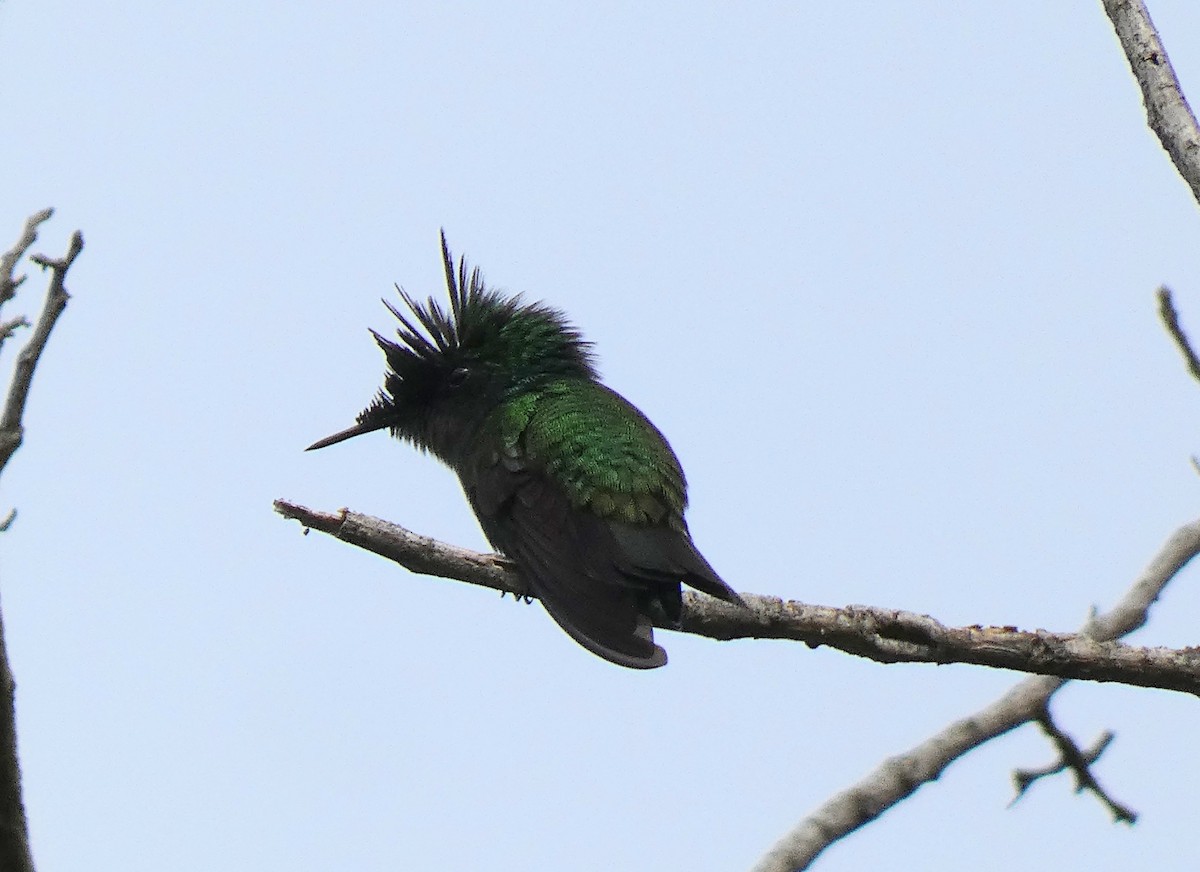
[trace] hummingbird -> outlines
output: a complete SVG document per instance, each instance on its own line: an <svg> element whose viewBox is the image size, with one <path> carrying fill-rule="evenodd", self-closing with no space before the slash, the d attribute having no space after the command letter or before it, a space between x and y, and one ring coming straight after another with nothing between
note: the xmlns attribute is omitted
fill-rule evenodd
<svg viewBox="0 0 1200 872"><path fill-rule="evenodd" d="M486 537L495 549L515 562L522 581L562 629L585 649L614 664L638 670L665 666L668 654L654 641L654 625L678 629L682 610L681 583L736 605L746 605L697 550L686 525L687 487L682 466L663 434L632 403L600 382L590 344L560 310L488 288L478 267L469 269L465 256L456 265L442 231L441 251L448 294L448 307L431 297L422 303L397 286L405 311L383 300L399 324L395 341L371 330L387 361L383 387L351 427L312 444L309 451L382 429L437 458L455 472Z"/></svg>

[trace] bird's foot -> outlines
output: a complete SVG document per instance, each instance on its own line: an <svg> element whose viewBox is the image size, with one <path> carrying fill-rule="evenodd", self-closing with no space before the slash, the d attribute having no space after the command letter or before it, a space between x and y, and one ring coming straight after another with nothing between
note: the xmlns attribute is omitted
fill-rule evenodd
<svg viewBox="0 0 1200 872"><path fill-rule="evenodd" d="M516 562L501 554L497 553L489 556L494 563L505 569L510 570L516 579L511 590L501 590L500 595L503 600L510 592L518 603L523 600L527 604L532 603L534 599L532 592L527 583L519 574Z"/></svg>
<svg viewBox="0 0 1200 872"><path fill-rule="evenodd" d="M511 593L515 601L519 602L524 601L525 604L531 604L534 600L532 592L526 584L522 581L520 584L520 589L512 590L501 590L500 595L502 599Z"/></svg>

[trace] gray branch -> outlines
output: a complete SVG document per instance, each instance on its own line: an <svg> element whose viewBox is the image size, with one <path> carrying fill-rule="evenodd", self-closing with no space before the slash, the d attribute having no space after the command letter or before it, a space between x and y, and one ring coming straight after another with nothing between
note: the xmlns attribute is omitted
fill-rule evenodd
<svg viewBox="0 0 1200 872"><path fill-rule="evenodd" d="M951 763L981 745L1043 715L1053 694L1066 683L1063 678L1039 677L1024 680L987 707L952 724L905 753L888 759L861 781L827 801L778 841L754 868L753 872L796 872L807 868L826 847L865 825L927 783L935 781ZM1150 609L1167 584L1200 550L1200 520L1179 528L1168 540L1118 604L1107 613L1092 616L1080 632L1098 641L1113 640L1136 630L1146 622Z"/></svg>
<svg viewBox="0 0 1200 872"><path fill-rule="evenodd" d="M37 239L37 228L52 216L54 209L47 208L31 216L27 220L21 235L16 244L0 257L0 306L13 298L17 289L25 280L25 275L17 276L15 274L17 264Z"/></svg>
<svg viewBox="0 0 1200 872"><path fill-rule="evenodd" d="M1200 696L1200 649L1143 648L1108 641L1116 637L1089 633L1052 633L1044 630L1022 631L1012 627L947 627L927 615L859 605L842 608L810 605L767 596L742 593L748 609L690 592L685 595L681 630L721 641L746 638L791 640L817 647L824 645L880 662L964 663L1074 679L1103 681L1173 690ZM517 566L497 555L481 554L426 538L390 522L346 510L335 513L319 512L279 499L274 509L285 517L385 557L417 573L444 577L519 595L528 593ZM1185 553L1184 562L1200 551L1200 522Z"/></svg>
<svg viewBox="0 0 1200 872"><path fill-rule="evenodd" d="M26 275L16 275L17 264L37 239L37 228L52 216L54 210L47 208L29 217L16 244L0 257L0 307L14 297L17 290L26 279ZM23 315L0 323L0 349L4 343L18 328L30 326Z"/></svg>
<svg viewBox="0 0 1200 872"><path fill-rule="evenodd" d="M1139 0L1101 0L1142 93L1149 127L1154 131L1196 199L1200 202L1200 129L1184 95L1168 56L1144 3Z"/></svg>
<svg viewBox="0 0 1200 872"><path fill-rule="evenodd" d="M1164 285L1159 288L1157 295L1159 306L1159 314L1165 328L1174 341L1183 357L1190 374L1200 382L1200 361L1191 345L1189 339L1180 322L1178 313L1174 305L1171 290Z"/></svg>
<svg viewBox="0 0 1200 872"><path fill-rule="evenodd" d="M10 385L8 397L0 418L0 471L2 471L23 440L23 414L36 367L54 326L70 299L65 287L66 273L83 248L83 238L78 230L72 236L67 254L62 259L51 259L41 255L32 255L30 260L51 272L47 295L30 339L18 355Z"/></svg>
<svg viewBox="0 0 1200 872"><path fill-rule="evenodd" d="M23 803L15 721L15 680L7 653L2 614L0 616L0 869L15 872L33 872L34 868L29 842L27 821ZM0 417L0 472L23 441L22 418L35 369L55 323L65 307L68 297L64 284L67 271L82 249L82 236L75 232L66 256L59 261L32 254L31 261L51 271L47 296L32 335L17 357L7 401ZM37 227L51 216L52 210L46 209L30 217L17 244L0 258L0 305L11 300L26 276L15 276L16 265L35 241ZM9 337L17 327L27 324L22 317L0 323L0 341ZM13 509L0 528L7 529L16 515Z"/></svg>
<svg viewBox="0 0 1200 872"><path fill-rule="evenodd" d="M1058 727L1047 706L1038 721L1043 731L1058 751L1060 756L1056 762L1037 769L1017 769L1013 775L1016 794L1010 803L1010 807L1023 797L1031 785L1042 778L1070 770L1075 776L1075 793L1086 790L1092 793L1107 807L1115 822L1134 824L1137 819L1137 813L1111 797L1099 783L1091 768L1109 746L1115 737L1113 731L1105 731L1089 749L1080 748L1072 738Z"/></svg>

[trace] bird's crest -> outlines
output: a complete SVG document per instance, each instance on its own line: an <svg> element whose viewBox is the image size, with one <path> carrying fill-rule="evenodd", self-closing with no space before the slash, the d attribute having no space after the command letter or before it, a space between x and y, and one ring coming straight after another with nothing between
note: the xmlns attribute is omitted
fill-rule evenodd
<svg viewBox="0 0 1200 872"><path fill-rule="evenodd" d="M469 372L477 383L485 383L495 401L535 385L540 380L564 378L597 379L589 344L559 310L538 302L528 303L519 295L507 295L487 287L480 269L469 267L464 256L455 263L443 230L440 243L450 306L430 297L423 302L396 286L407 312L384 300L384 304L399 322L395 341L373 330L372 335L385 354L388 367L383 388L357 419L358 425L311 446L320 447L386 426L400 436L400 421L434 402L438 392Z"/></svg>
<svg viewBox="0 0 1200 872"><path fill-rule="evenodd" d="M443 231L441 235L442 258L449 300L449 311L432 296L422 303L398 286L397 290L408 310L406 314L385 300L384 304L400 323L396 343L372 330L372 334L384 352L390 368L389 382L393 376L403 379L422 365L449 369L480 364L509 374L515 382L538 377L578 376L596 378L589 345L562 312L539 302L526 303L520 295L507 295L487 287L479 267L469 267L464 256L455 264Z"/></svg>

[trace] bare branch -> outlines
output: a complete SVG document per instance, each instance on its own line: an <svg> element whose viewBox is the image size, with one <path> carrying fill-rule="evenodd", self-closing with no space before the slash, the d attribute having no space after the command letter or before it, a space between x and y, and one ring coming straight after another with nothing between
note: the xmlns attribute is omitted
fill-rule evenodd
<svg viewBox="0 0 1200 872"><path fill-rule="evenodd" d="M1200 360L1192 348L1188 338L1180 323L1178 313L1173 303L1172 292L1164 285L1159 288L1157 294L1159 305L1159 315L1165 327L1184 357L1189 371L1194 378L1200 381Z"/></svg>
<svg viewBox="0 0 1200 872"><path fill-rule="evenodd" d="M1081 749L1074 740L1056 725L1047 705L1037 720L1060 754L1057 762L1038 769L1019 769L1014 772L1013 777L1017 792L1009 806L1013 806L1036 780L1067 770L1075 774L1075 792L1090 791L1106 805L1115 821L1133 825L1137 819L1137 813L1110 797L1101 786L1091 771L1091 767L1110 745L1116 734L1106 730L1089 749Z"/></svg>
<svg viewBox="0 0 1200 872"><path fill-rule="evenodd" d="M1091 634L1058 634L1045 631L1021 631L1011 627L946 627L927 615L857 605L841 608L809 605L761 595L743 594L747 609L690 592L685 595L681 631L716 639L761 638L797 640L815 648L824 645L881 662L965 663L1082 680L1107 681L1200 694L1200 649L1141 648L1103 640ZM278 499L273 506L280 514L346 542L384 556L417 573L454 579L522 596L527 593L515 565L497 555L481 554L423 537L390 522L345 510L330 515ZM1200 551L1200 523L1184 561Z"/></svg>
<svg viewBox="0 0 1200 872"><path fill-rule="evenodd" d="M2 613L0 616L0 868L17 872L35 872L29 842L27 818L23 802L15 720L15 679L7 654Z"/></svg>
<svg viewBox="0 0 1200 872"><path fill-rule="evenodd" d="M21 236L15 245L0 257L0 306L13 297L16 290L25 279L24 275L18 277L14 275L17 263L37 239L37 227L52 216L53 209L48 208L28 217Z"/></svg>
<svg viewBox="0 0 1200 872"><path fill-rule="evenodd" d="M1023 680L991 705L953 724L901 755L888 759L866 778L830 799L777 842L754 868L753 872L796 872L807 868L827 846L867 824L925 784L936 780L951 763L979 746L1041 716L1054 693L1067 682L1062 678L1037 677ZM1200 550L1200 520L1179 528L1166 542L1117 605L1105 614L1092 616L1080 631L1099 641L1114 639L1132 632L1145 624L1151 607L1165 587Z"/></svg>
<svg viewBox="0 0 1200 872"><path fill-rule="evenodd" d="M284 500L275 500L273 509L284 517L299 521L305 528L314 529L387 558L416 573L461 581L506 593L524 595L525 591L515 571L513 563L500 555L480 553L450 545L415 533L389 522L343 509L336 513L319 512Z"/></svg>
<svg viewBox="0 0 1200 872"><path fill-rule="evenodd" d="M53 260L42 255L31 255L31 260L52 272L46 299L30 340L18 355L6 403L0 419L0 472L5 466L23 439L22 417L36 367L56 321L66 307L69 296L65 287L66 273L83 248L83 236L77 231L73 234L66 257Z"/></svg>
<svg viewBox="0 0 1200 872"><path fill-rule="evenodd" d="M1173 161L1179 173L1192 189L1194 197L1200 202L1200 129L1183 93L1167 54L1144 3L1139 0L1103 0L1103 5L1142 92L1149 126L1156 134Z"/></svg>
<svg viewBox="0 0 1200 872"><path fill-rule="evenodd" d="M27 319L23 316L18 317L7 321L0 322L0 349L2 349L4 344L19 328L31 326Z"/></svg>
<svg viewBox="0 0 1200 872"><path fill-rule="evenodd" d="M1080 749L1072 742L1068 753L1060 755L1056 762L1034 769L1023 768L1014 770L1012 777L1016 793L1008 805L1011 809L1036 781L1062 772L1071 767L1073 758L1077 758L1085 765L1095 763L1115 738L1115 733L1109 730L1102 733L1090 749Z"/></svg>
<svg viewBox="0 0 1200 872"><path fill-rule="evenodd" d="M777 599L743 594L751 609L741 610L707 597L690 594L685 598L683 630L724 640L743 636L796 639L814 646L824 644L881 661L970 662L1048 674L1055 667L1097 680L1101 660L1114 670L1107 680L1161 687L1124 671L1137 671L1161 656L1182 658L1183 668L1166 682L1195 693L1200 674L1199 652L1136 648L1111 642L1143 625L1151 606L1169 580L1200 551L1200 521L1181 527L1167 542L1117 606L1106 614L1092 616L1079 634L1022 633L1011 628L946 628L926 616L857 606L839 610L784 602ZM1064 678L1036 677L1023 682L991 706L955 723L907 753L888 759L873 775L831 799L786 836L761 860L754 872L782 872L803 869L828 845L867 823L941 774L949 764L979 745L1029 721L1042 719L1049 699L1065 682ZM419 536L391 523L352 512L322 513L279 499L276 511L305 525L398 562L415 572L437 575L520 595L525 592L514 565L495 555L483 555ZM1115 815L1132 816L1132 812L1108 798L1093 778L1086 786L1107 802ZM994 655L1006 660L1024 645L1023 662L991 663Z"/></svg>
<svg viewBox="0 0 1200 872"><path fill-rule="evenodd" d="M833 796L781 838L755 865L753 872L796 872L807 868L831 844L868 824L926 784L935 781L951 763L983 744L1004 734L1036 717L1046 701L1065 681L1061 679L1037 677L1021 682L993 703L970 716L954 722L917 746L886 760L867 776L849 788Z"/></svg>
<svg viewBox="0 0 1200 872"><path fill-rule="evenodd" d="M29 843L27 821L23 803L15 721L15 680L7 653L2 616L0 616L0 869L16 872L33 872L34 868ZM0 471L4 468L22 440L22 417L35 369L57 319L65 307L68 297L64 284L67 271L82 248L82 236L75 232L66 257L61 260L52 260L35 254L30 260L52 271L47 296L32 337L17 357L7 402L0 418ZM48 208L30 217L17 244L0 258L0 305L10 300L25 278L12 276L17 263L36 239L36 228L53 214ZM9 337L17 327L26 322L21 318L0 323L0 341ZM6 530L16 516L14 509L0 527Z"/></svg>
<svg viewBox="0 0 1200 872"><path fill-rule="evenodd" d="M717 639L752 638L791 639L816 647L822 644L880 662L963 663L1073 679L1112 682L1180 691L1200 696L1200 649L1147 648L1098 641L1085 635L991 626L947 627L927 615L863 606L836 608L781 601L770 596L743 597L752 607L749 611L692 596L684 615L683 630Z"/></svg>

